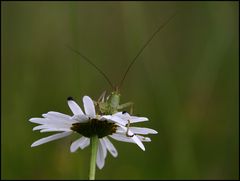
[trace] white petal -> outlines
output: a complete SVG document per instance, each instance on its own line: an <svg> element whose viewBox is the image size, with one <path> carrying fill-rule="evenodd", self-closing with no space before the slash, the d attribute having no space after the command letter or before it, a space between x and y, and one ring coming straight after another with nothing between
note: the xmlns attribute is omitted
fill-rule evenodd
<svg viewBox="0 0 240 181"><path fill-rule="evenodd" d="M65 128L45 128L47 129L43 129L39 132L49 132L62 131L66 131L64 132L68 131L71 131L71 129Z"/></svg>
<svg viewBox="0 0 240 181"><path fill-rule="evenodd" d="M109 136L114 139L120 141L124 142L135 143L130 137L127 137L124 135L113 133L115 134L109 135Z"/></svg>
<svg viewBox="0 0 240 181"><path fill-rule="evenodd" d="M34 142L31 146L32 147L34 147L48 142L62 138L68 136L73 132L71 131L67 132L65 132L52 135L41 139Z"/></svg>
<svg viewBox="0 0 240 181"><path fill-rule="evenodd" d="M151 139L149 137L145 137L140 135L135 135L143 142L151 142Z"/></svg>
<svg viewBox="0 0 240 181"><path fill-rule="evenodd" d="M83 149L88 146L89 146L90 142L90 139L89 138L85 138L85 140L80 144L79 145L80 148Z"/></svg>
<svg viewBox="0 0 240 181"><path fill-rule="evenodd" d="M33 123L42 124L47 124L58 125L71 124L71 122L59 120L57 121L52 119L44 118L31 118L29 121Z"/></svg>
<svg viewBox="0 0 240 181"><path fill-rule="evenodd" d="M71 117L67 115L60 113L52 111L42 115L45 118L32 118L28 121L39 124L44 124L51 125L53 127L58 127L67 128L71 127L71 124L76 122L75 120L71 120ZM38 127L36 128L34 128L34 130L41 129Z"/></svg>
<svg viewBox="0 0 240 181"><path fill-rule="evenodd" d="M90 139L85 137L82 137L78 139L71 144L70 150L71 152L75 152L79 147L82 149L83 149L89 145L90 143Z"/></svg>
<svg viewBox="0 0 240 181"><path fill-rule="evenodd" d="M70 129L72 125L70 124L42 124L44 125L40 125L33 128L33 131L37 130L46 129L57 129L61 131L68 131L72 130Z"/></svg>
<svg viewBox="0 0 240 181"><path fill-rule="evenodd" d="M33 118L29 119L30 122L40 124L45 124L49 123L49 120L44 118Z"/></svg>
<svg viewBox="0 0 240 181"><path fill-rule="evenodd" d="M104 158L106 158L107 154L107 149L105 144L102 138L100 139L99 139L101 146L102 144Z"/></svg>
<svg viewBox="0 0 240 181"><path fill-rule="evenodd" d="M131 138L144 152L145 150L145 148L140 139L135 135L134 135L134 133L130 131L132 130L128 130L128 134L131 135L133 135L135 136L130 137L129 138ZM124 130L125 130L126 134L127 132L127 128L123 126L119 126ZM127 138L128 138L127 136L125 135ZM121 135L120 133L119 135Z"/></svg>
<svg viewBox="0 0 240 181"><path fill-rule="evenodd" d="M152 129L148 128L135 127L131 127L129 128L133 133L138 134L157 134L158 132Z"/></svg>
<svg viewBox="0 0 240 181"><path fill-rule="evenodd" d="M131 116L126 112L127 113L120 112L116 112L118 113L113 114L113 116L116 116L126 121L128 121L129 119L130 123L134 123L139 122L148 121L148 118L144 117Z"/></svg>
<svg viewBox="0 0 240 181"><path fill-rule="evenodd" d="M72 123L68 121L67 122L61 121L50 120L46 118L32 118L28 121L35 123L42 124L44 125L40 125L33 128L33 131L47 128L53 128L66 129L70 129L72 125Z"/></svg>
<svg viewBox="0 0 240 181"><path fill-rule="evenodd" d="M128 122L125 120L121 119L121 118L116 116L106 115L107 116L103 116L101 117L110 121L118 123L125 126Z"/></svg>
<svg viewBox="0 0 240 181"><path fill-rule="evenodd" d="M39 125L34 127L33 130L34 131L44 129L59 129L70 130L71 126L63 124L42 124L44 125Z"/></svg>
<svg viewBox="0 0 240 181"><path fill-rule="evenodd" d="M72 118L68 115L58 112L53 111L49 111L46 115L49 115L59 119L69 119Z"/></svg>
<svg viewBox="0 0 240 181"><path fill-rule="evenodd" d="M67 101L68 105L75 116L76 115L83 115L84 114L79 105L73 100L70 99Z"/></svg>
<svg viewBox="0 0 240 181"><path fill-rule="evenodd" d="M143 144L139 138L135 135L131 137L140 148L144 151L145 151L145 148ZM129 135L133 135L135 133L132 133L129 129L128 133Z"/></svg>
<svg viewBox="0 0 240 181"><path fill-rule="evenodd" d="M97 155L97 160L96 160L98 168L101 169L102 169L105 163L106 152L106 148L105 145L103 145L101 141L99 141Z"/></svg>
<svg viewBox="0 0 240 181"><path fill-rule="evenodd" d="M130 123L134 123L141 122L148 121L148 118L144 117L141 117L131 116L130 121Z"/></svg>
<svg viewBox="0 0 240 181"><path fill-rule="evenodd" d="M57 112L54 112L52 111L45 114L42 114L42 116L50 120L52 120L58 122L69 123L73 123L73 120L71 120L71 116L67 115Z"/></svg>
<svg viewBox="0 0 240 181"><path fill-rule="evenodd" d="M74 115L71 119L77 122L84 123L84 122L88 122L89 118L85 115Z"/></svg>
<svg viewBox="0 0 240 181"><path fill-rule="evenodd" d="M115 147L114 146L107 137L105 137L102 139L105 145L108 150L112 155L113 157L117 157L118 153Z"/></svg>
<svg viewBox="0 0 240 181"><path fill-rule="evenodd" d="M115 124L117 125L117 128L116 133L121 133L126 134L126 127L119 124Z"/></svg>
<svg viewBox="0 0 240 181"><path fill-rule="evenodd" d="M90 116L91 118L95 118L96 115L95 110L94 104L92 100L89 96L84 96L83 98L83 102L86 115Z"/></svg>
<svg viewBox="0 0 240 181"><path fill-rule="evenodd" d="M37 125L39 126L35 126L33 129L33 131L40 130L45 128L49 128L48 127L47 125Z"/></svg>
<svg viewBox="0 0 240 181"><path fill-rule="evenodd" d="M132 138L139 147L144 151L145 151L145 148L143 144L139 138L138 138L135 134ZM131 135L130 131L129 132Z"/></svg>

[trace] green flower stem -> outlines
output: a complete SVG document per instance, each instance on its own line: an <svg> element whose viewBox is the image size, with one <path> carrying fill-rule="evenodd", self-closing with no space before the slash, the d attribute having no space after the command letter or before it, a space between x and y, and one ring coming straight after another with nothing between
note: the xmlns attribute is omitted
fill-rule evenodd
<svg viewBox="0 0 240 181"><path fill-rule="evenodd" d="M95 180L95 176L96 164L97 153L98 147L98 137L96 134L94 137L93 135L90 139L91 147L91 157L90 166L89 179L91 180Z"/></svg>

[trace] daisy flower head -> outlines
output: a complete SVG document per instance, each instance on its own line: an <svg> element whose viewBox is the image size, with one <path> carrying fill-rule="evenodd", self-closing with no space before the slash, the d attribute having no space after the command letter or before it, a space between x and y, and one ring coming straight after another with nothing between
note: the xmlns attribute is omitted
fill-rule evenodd
<svg viewBox="0 0 240 181"><path fill-rule="evenodd" d="M147 134L156 134L156 131L148 128L131 127L130 124L136 122L147 121L148 119L143 117L139 117L131 116L127 113L123 112L118 112L112 115L102 115L96 114L96 112L93 100L89 96L84 96L83 99L84 113L78 104L74 101L72 97L68 98L67 102L73 114L72 116L67 115L59 112L51 111L45 114L42 114L43 118L32 118L28 121L39 124L41 124L33 128L33 130L40 130L40 132L60 132L44 138L42 138L34 142L31 146L32 147L38 146L42 144L62 138L66 137L74 133L78 133L81 137L73 142L70 147L70 151L73 152L77 151L79 148L83 149L90 145L90 140L93 136L97 136L98 140L98 143L96 163L99 169L102 169L105 163L105 159L107 155L108 150L113 157L117 157L118 153L116 149L108 138L109 137L119 141L134 143L138 145L142 150L146 150L142 142L147 142L151 141L150 138L141 136Z"/></svg>
<svg viewBox="0 0 240 181"><path fill-rule="evenodd" d="M103 168L105 160L107 154L107 150L115 157L118 155L117 151L113 145L106 136L116 132L117 126L113 123L106 120L99 115L96 115L94 104L91 98L87 96L83 96L83 103L85 112L84 114L82 110L79 106L73 99L72 97L69 97L67 101L68 105L73 113L73 117L62 113L51 111L47 113L42 115L44 118L32 118L28 121L39 124L41 124L33 128L33 130L40 130L40 132L61 132L41 139L34 142L31 146L32 147L38 146L45 143L62 138L66 137L70 135L75 132L80 134L82 136L71 144L70 149L71 152L75 152L79 148L83 149L88 146L89 146L90 142L90 136L97 135L99 139L99 144L97 154L97 165L99 169Z"/></svg>

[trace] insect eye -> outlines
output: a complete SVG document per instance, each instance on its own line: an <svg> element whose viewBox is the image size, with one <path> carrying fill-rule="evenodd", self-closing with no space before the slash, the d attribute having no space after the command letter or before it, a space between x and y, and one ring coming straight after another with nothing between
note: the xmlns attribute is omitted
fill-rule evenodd
<svg viewBox="0 0 240 181"><path fill-rule="evenodd" d="M127 112L127 111L123 111L122 114L128 113Z"/></svg>

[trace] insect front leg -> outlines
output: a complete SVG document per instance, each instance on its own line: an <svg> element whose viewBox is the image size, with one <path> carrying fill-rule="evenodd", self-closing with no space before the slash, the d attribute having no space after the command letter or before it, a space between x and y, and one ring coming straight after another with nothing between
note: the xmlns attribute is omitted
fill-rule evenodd
<svg viewBox="0 0 240 181"><path fill-rule="evenodd" d="M105 101L106 89L100 96L97 102L104 102Z"/></svg>
<svg viewBox="0 0 240 181"><path fill-rule="evenodd" d="M133 107L134 103L132 102L128 102L123 104L122 104L117 107L117 109L121 109L121 110L125 108L130 107L130 114L133 114Z"/></svg>
<svg viewBox="0 0 240 181"><path fill-rule="evenodd" d="M104 91L100 96L97 101L94 101L95 108L98 114L105 114L103 113L107 112L108 108L107 110L107 105L105 101L105 99L106 91Z"/></svg>

